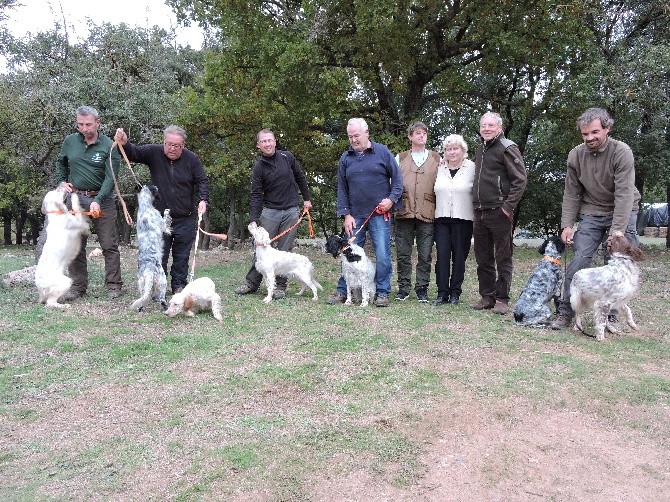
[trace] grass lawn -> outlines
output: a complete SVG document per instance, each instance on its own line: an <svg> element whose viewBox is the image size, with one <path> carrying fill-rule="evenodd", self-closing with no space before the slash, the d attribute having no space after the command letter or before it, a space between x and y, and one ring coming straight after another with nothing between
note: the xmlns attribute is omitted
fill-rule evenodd
<svg viewBox="0 0 670 502"><path fill-rule="evenodd" d="M251 261L251 247L229 250L198 251L195 277L212 277L222 298L224 322L219 323L208 313L169 320L154 303L140 313L127 310L136 297L136 249L121 249L125 296L111 300L105 295L102 257L89 260L89 295L63 311L40 306L34 286L0 287L0 500L261 500L266 501L489 500L670 500L670 303L670 252L660 247L646 248L648 259L641 264L642 288L631 306L640 329L596 343L590 323L586 335L571 330L560 332L515 326L511 315L500 316L467 308L478 299L474 259L469 259L461 305L435 307L417 303L414 297L384 309L326 305L325 298L335 291L340 263L310 245L295 249L313 260L323 291L318 303L293 295L298 288L291 282L286 300L262 304L264 291L238 298L233 289L241 283ZM516 300L540 257L535 249L517 248L512 300ZM33 264L33 249L0 246L0 275Z"/></svg>

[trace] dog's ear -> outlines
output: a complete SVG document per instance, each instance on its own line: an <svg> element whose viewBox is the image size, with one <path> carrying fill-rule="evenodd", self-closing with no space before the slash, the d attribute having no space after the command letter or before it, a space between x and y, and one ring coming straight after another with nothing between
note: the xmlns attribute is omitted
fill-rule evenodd
<svg viewBox="0 0 670 502"><path fill-rule="evenodd" d="M148 188L154 198L159 200L160 198L159 188L154 185L148 185Z"/></svg>
<svg viewBox="0 0 670 502"><path fill-rule="evenodd" d="M560 237L556 236L553 239L556 247L559 254L562 254L565 250L566 246L562 239Z"/></svg>
<svg viewBox="0 0 670 502"><path fill-rule="evenodd" d="M347 247L344 251L343 253L347 259L347 261L351 263L360 261L361 260L361 256L355 253L353 253L353 250L349 247Z"/></svg>
<svg viewBox="0 0 670 502"><path fill-rule="evenodd" d="M538 250L538 251L540 254L544 254L546 249L547 244L549 243L549 239L546 239L542 244Z"/></svg>
<svg viewBox="0 0 670 502"><path fill-rule="evenodd" d="M185 295L183 305L183 311L185 312L190 311L195 304L193 297L189 294L190 295Z"/></svg>

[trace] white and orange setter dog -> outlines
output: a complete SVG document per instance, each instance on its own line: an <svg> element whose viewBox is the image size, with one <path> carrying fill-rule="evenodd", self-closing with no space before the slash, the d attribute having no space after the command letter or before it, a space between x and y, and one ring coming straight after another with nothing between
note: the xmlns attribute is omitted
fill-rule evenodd
<svg viewBox="0 0 670 502"><path fill-rule="evenodd" d="M625 318L627 323L632 329L638 330L628 304L639 289L639 269L635 262L642 260L644 256L641 250L632 246L623 236L610 237L608 249L611 256L607 264L601 267L582 269L575 273L570 286L570 299L572 308L575 313L575 329L583 330L583 321L582 314L587 310L593 310L596 338L599 342L605 340L605 329L614 333L618 332L608 321L608 315L612 309L617 309Z"/></svg>
<svg viewBox="0 0 670 502"><path fill-rule="evenodd" d="M220 296L216 293L214 283L209 277L202 277L191 282L180 292L173 295L165 312L168 317L174 317L181 314L191 317L202 311L212 311L214 317L219 321L223 320L221 313L221 301Z"/></svg>
<svg viewBox="0 0 670 502"><path fill-rule="evenodd" d="M305 256L294 253L279 250L273 247L268 232L262 227L250 224L247 228L254 238L256 259L255 264L257 271L263 275L267 289L267 296L262 300L266 303L271 303L276 284L275 282L276 276L282 276L297 281L301 288L296 295L301 295L306 288L310 288L313 294L313 302L318 300L317 290L322 290L322 286L314 279L314 267L310 260Z"/></svg>
<svg viewBox="0 0 670 502"><path fill-rule="evenodd" d="M48 192L43 200L42 211L47 217L46 233L47 237L35 271L35 282L39 295L39 301L49 306L65 308L70 305L57 302L71 287L72 279L66 275L69 266L79 251L81 244L81 236L90 235L89 218L83 214L77 194L73 193L70 198L74 215L69 212L64 202L67 194L65 189L59 187L54 190Z"/></svg>

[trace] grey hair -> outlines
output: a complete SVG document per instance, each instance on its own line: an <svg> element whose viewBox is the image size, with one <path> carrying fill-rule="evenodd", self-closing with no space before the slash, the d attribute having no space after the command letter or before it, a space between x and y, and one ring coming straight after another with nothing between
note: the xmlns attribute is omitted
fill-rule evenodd
<svg viewBox="0 0 670 502"><path fill-rule="evenodd" d="M418 129L422 129L428 133L428 128L423 122L417 121L413 123L408 127L408 135L412 136L414 132Z"/></svg>
<svg viewBox="0 0 670 502"><path fill-rule="evenodd" d="M182 128L178 126L174 125L169 125L164 131L164 136L167 136L168 134L173 135L177 135L181 136L184 141L186 141L187 137L186 131Z"/></svg>
<svg viewBox="0 0 670 502"><path fill-rule="evenodd" d="M92 116L97 120L99 119L99 115L97 110L95 108L88 106L81 106L76 109L76 116Z"/></svg>
<svg viewBox="0 0 670 502"><path fill-rule="evenodd" d="M464 152L464 158L468 158L468 146L462 135L456 134L451 134L444 139L443 144L443 150L449 145L456 145L462 148Z"/></svg>
<svg viewBox="0 0 670 502"><path fill-rule="evenodd" d="M363 118L350 118L348 122L347 127L352 126L359 126L361 130L362 131L366 131L368 130L368 126L366 122Z"/></svg>
<svg viewBox="0 0 670 502"><path fill-rule="evenodd" d="M500 114L490 111L485 112L480 119L480 123L486 116L490 116L494 117L497 121L498 125L501 126L503 125L503 120Z"/></svg>
<svg viewBox="0 0 670 502"><path fill-rule="evenodd" d="M260 140L260 135L263 134L272 134L275 139L276 139L275 135L274 135L273 131L267 128L264 128L257 133L257 142L261 141Z"/></svg>
<svg viewBox="0 0 670 502"><path fill-rule="evenodd" d="M577 130L581 132L580 126L584 126L589 124L593 121L597 119L600 121L602 127L604 128L613 126L614 121L606 110L601 108L589 108L581 115L577 121Z"/></svg>

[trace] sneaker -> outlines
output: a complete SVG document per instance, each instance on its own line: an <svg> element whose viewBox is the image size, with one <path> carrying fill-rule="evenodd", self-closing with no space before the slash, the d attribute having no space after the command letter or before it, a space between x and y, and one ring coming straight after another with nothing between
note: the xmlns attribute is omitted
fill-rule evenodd
<svg viewBox="0 0 670 502"><path fill-rule="evenodd" d="M275 300L285 299L286 295L285 291L280 289L275 289L275 291L273 293L272 298Z"/></svg>
<svg viewBox="0 0 670 502"><path fill-rule="evenodd" d="M482 298L475 304L471 305L471 308L475 310L481 310L492 309L495 305L495 301L491 300L493 299Z"/></svg>
<svg viewBox="0 0 670 502"><path fill-rule="evenodd" d="M108 291L108 298L112 299L117 298L123 295L123 291L119 288L110 288Z"/></svg>
<svg viewBox="0 0 670 502"><path fill-rule="evenodd" d="M508 302L507 302L496 300L495 305L493 309L493 313L501 315L506 315L509 311L509 307Z"/></svg>
<svg viewBox="0 0 670 502"><path fill-rule="evenodd" d="M388 297L384 296L377 296L374 301L374 305L378 307L388 307L389 304Z"/></svg>
<svg viewBox="0 0 670 502"><path fill-rule="evenodd" d="M609 314L607 317L606 329L611 333L618 334L622 332L622 326L618 318L617 314Z"/></svg>
<svg viewBox="0 0 670 502"><path fill-rule="evenodd" d="M71 290L63 297L64 302L65 301L74 301L81 297L85 296L86 293L81 291Z"/></svg>
<svg viewBox="0 0 670 502"><path fill-rule="evenodd" d="M424 287L416 290L415 294L416 292L417 301L421 303L429 303L429 299L427 293L427 289L428 288Z"/></svg>
<svg viewBox="0 0 670 502"><path fill-rule="evenodd" d="M246 284L244 284L234 290L237 295L244 295L256 292L257 288L253 288Z"/></svg>
<svg viewBox="0 0 670 502"><path fill-rule="evenodd" d="M438 306L444 304L449 303L449 299L448 297L438 296L432 303L433 306Z"/></svg>
<svg viewBox="0 0 670 502"><path fill-rule="evenodd" d="M394 300L403 301L408 299L409 297L409 293L401 289L395 294L394 299Z"/></svg>
<svg viewBox="0 0 670 502"><path fill-rule="evenodd" d="M560 330L564 329L569 328L573 321L573 317L568 315L562 314L558 314L554 321L552 321L550 325L551 329L556 330Z"/></svg>
<svg viewBox="0 0 670 502"><path fill-rule="evenodd" d="M332 295L327 298L327 303L332 305L334 304L343 303L347 300L345 295L341 295L338 293L334 294L336 295Z"/></svg>

